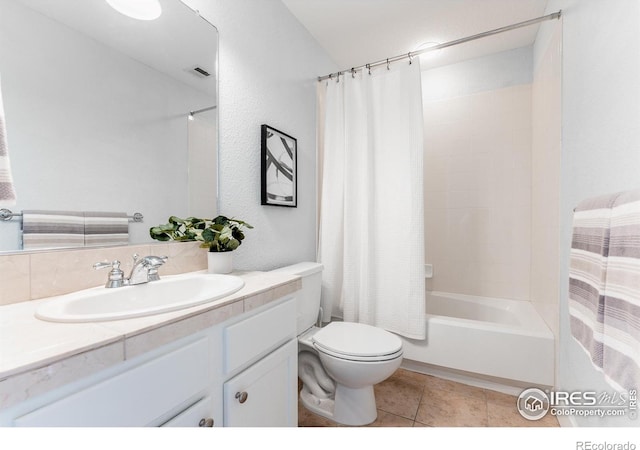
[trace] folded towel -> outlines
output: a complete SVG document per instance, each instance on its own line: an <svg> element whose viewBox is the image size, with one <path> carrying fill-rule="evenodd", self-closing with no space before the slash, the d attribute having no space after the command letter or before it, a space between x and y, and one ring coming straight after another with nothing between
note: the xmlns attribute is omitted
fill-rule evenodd
<svg viewBox="0 0 640 450"><path fill-rule="evenodd" d="M613 194L584 201L575 210L569 275L570 279L569 306L571 333L588 354L596 368L603 372L608 382L617 389L636 389L640 384L640 191Z"/></svg>
<svg viewBox="0 0 640 450"><path fill-rule="evenodd" d="M53 248L84 247L84 214L80 212L54 211L44 211L32 210L30 211L23 211L22 221L23 243L23 249L28 250L34 249Z"/></svg>
<svg viewBox="0 0 640 450"><path fill-rule="evenodd" d="M9 158L4 110L1 89L0 92L0 206L12 206L16 204L16 195L14 186Z"/></svg>
<svg viewBox="0 0 640 450"><path fill-rule="evenodd" d="M128 232L128 226L129 224L127 214L123 212L84 212L84 238L86 246L115 245L124 245L128 244L129 237Z"/></svg>

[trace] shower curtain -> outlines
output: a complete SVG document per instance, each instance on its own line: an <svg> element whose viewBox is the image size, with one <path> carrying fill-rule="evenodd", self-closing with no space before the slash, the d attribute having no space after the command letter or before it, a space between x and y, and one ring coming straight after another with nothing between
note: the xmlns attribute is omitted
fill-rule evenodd
<svg viewBox="0 0 640 450"><path fill-rule="evenodd" d="M319 259L325 266L323 277L323 305L345 321L366 323L415 339L425 339L424 223L423 204L423 132L421 79L419 61L394 63L390 68L346 74L327 83L321 103L324 107L323 125L324 129L321 157L322 182L320 204Z"/></svg>

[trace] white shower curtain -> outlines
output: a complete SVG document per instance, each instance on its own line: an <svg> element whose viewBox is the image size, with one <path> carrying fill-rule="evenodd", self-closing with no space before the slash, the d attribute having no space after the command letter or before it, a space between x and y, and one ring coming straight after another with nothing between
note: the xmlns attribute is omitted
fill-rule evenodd
<svg viewBox="0 0 640 450"><path fill-rule="evenodd" d="M357 73L354 78L350 73L329 81L324 92L324 148L322 154L322 174L319 252L319 259L325 266L323 277L323 306L331 308L333 315L348 321L370 324L415 339L425 339L425 319L423 181L423 129L420 63L397 62L389 68Z"/></svg>

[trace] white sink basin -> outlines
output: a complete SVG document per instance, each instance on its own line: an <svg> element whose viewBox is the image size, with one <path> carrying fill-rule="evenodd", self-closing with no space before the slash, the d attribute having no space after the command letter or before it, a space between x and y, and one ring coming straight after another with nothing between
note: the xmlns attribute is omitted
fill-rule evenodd
<svg viewBox="0 0 640 450"><path fill-rule="evenodd" d="M90 322L116 320L157 314L187 308L216 300L240 290L244 286L244 282L240 277L229 275L197 273L162 277L160 280L138 285L115 288L98 287L50 298L37 307L35 315L38 319L56 322Z"/></svg>

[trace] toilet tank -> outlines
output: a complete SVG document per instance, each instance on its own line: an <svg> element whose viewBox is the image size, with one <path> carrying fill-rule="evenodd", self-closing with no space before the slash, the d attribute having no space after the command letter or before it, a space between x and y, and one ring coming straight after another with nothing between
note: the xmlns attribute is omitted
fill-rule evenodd
<svg viewBox="0 0 640 450"><path fill-rule="evenodd" d="M297 334L299 335L317 323L319 315L321 296L322 272L324 266L320 263L312 262L303 262L300 263L276 269L273 272L284 272L288 274L301 276L302 280L302 289L296 295L297 323Z"/></svg>

